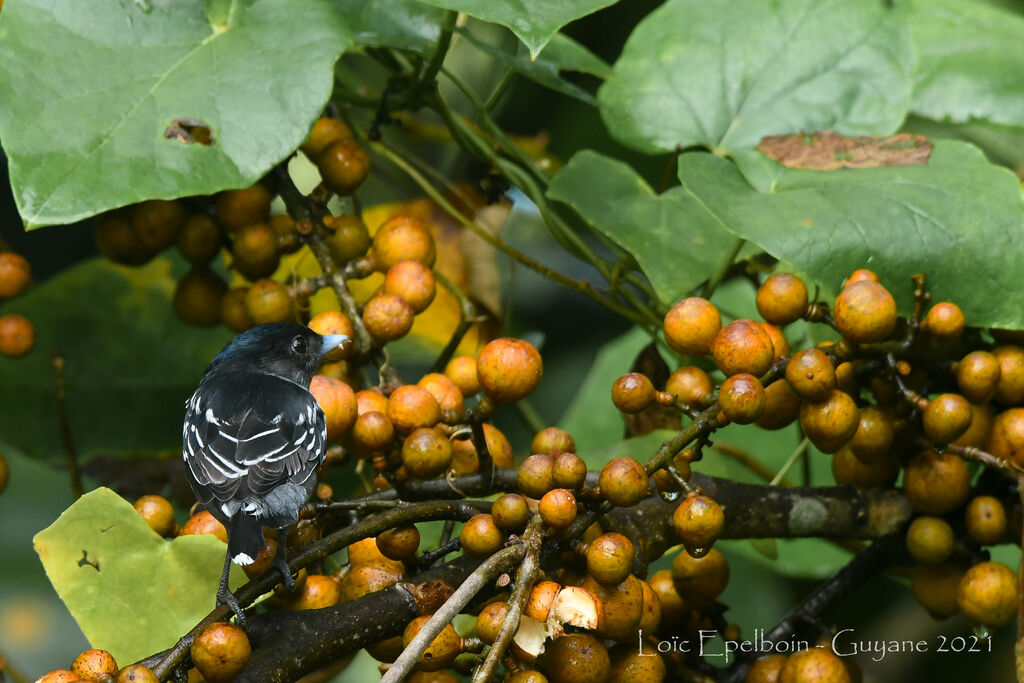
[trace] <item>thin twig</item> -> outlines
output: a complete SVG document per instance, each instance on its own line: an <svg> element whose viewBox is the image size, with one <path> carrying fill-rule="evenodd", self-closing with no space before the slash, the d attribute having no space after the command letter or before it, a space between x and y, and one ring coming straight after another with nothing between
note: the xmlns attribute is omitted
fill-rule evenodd
<svg viewBox="0 0 1024 683"><path fill-rule="evenodd" d="M73 496L76 500L82 496L83 488L78 460L66 407L66 392L65 375L66 359L61 352L55 350L51 358L51 364L55 377L55 387L58 423L65 452L71 487Z"/></svg>

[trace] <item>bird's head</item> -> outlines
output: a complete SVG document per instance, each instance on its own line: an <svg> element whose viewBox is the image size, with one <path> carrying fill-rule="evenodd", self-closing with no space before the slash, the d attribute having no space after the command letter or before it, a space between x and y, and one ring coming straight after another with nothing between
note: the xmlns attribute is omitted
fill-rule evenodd
<svg viewBox="0 0 1024 683"><path fill-rule="evenodd" d="M204 378L217 374L244 371L273 375L308 387L314 374L326 355L349 340L346 335L321 335L304 326L292 323L270 323L256 326L242 333L226 345L207 367Z"/></svg>

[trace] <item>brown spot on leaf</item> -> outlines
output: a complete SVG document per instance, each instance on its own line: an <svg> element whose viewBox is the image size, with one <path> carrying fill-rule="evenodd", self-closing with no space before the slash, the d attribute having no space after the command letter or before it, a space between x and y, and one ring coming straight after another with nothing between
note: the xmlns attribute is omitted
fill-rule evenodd
<svg viewBox="0 0 1024 683"><path fill-rule="evenodd" d="M203 121L189 118L180 118L172 121L165 130L164 137L170 139L174 139L186 144L200 144L206 146L214 144L214 135L211 127Z"/></svg>
<svg viewBox="0 0 1024 683"><path fill-rule="evenodd" d="M98 561L94 559L90 560L87 552L84 548L82 551L82 558L77 561L78 567L91 566L98 572L100 571L100 567Z"/></svg>
<svg viewBox="0 0 1024 683"><path fill-rule="evenodd" d="M927 163L933 145L922 135L903 133L885 137L875 136L844 137L832 131L824 131L812 134L804 133L764 137L757 149L770 158L789 168L809 170L835 170L843 168L865 168L890 166L922 165Z"/></svg>

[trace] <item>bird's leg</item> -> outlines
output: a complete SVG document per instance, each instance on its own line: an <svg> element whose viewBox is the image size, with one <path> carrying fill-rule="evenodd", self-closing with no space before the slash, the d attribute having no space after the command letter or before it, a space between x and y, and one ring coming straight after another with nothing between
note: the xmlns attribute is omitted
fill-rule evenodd
<svg viewBox="0 0 1024 683"><path fill-rule="evenodd" d="M277 550L271 564L280 571L282 578L282 584L286 592L290 593L295 591L295 582L288 567L286 556L286 549L289 527L290 526L278 527L278 539Z"/></svg>
<svg viewBox="0 0 1024 683"><path fill-rule="evenodd" d="M236 617L238 625L244 628L246 624L246 619L242 609L229 587L228 582L231 564L231 555L228 551L225 556L225 562L217 594L217 605L222 604L227 604Z"/></svg>

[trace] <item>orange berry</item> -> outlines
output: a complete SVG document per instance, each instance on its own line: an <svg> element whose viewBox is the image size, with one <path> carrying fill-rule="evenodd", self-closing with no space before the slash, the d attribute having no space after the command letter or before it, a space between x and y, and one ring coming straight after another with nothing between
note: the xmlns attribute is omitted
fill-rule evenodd
<svg viewBox="0 0 1024 683"><path fill-rule="evenodd" d="M405 385L396 389L388 399L386 411L389 418L397 431L407 433L422 427L431 427L437 424L441 418L441 409L435 398L426 389L413 385Z"/></svg>
<svg viewBox="0 0 1024 683"><path fill-rule="evenodd" d="M270 206L272 197L266 188L258 183L248 188L223 191L216 198L216 213L219 221L229 233L245 226L264 222L269 218Z"/></svg>
<svg viewBox="0 0 1024 683"><path fill-rule="evenodd" d="M0 298L10 298L18 295L26 288L31 277L31 269L27 259L14 252L1 252L0 257Z"/></svg>
<svg viewBox="0 0 1024 683"><path fill-rule="evenodd" d="M397 295L406 301L416 314L424 311L434 299L436 286L434 276L431 270L418 261L406 260L392 265L387 271L383 287L385 293Z"/></svg>
<svg viewBox="0 0 1024 683"><path fill-rule="evenodd" d="M84 681L93 681L100 682L117 675L119 669L114 658L109 652L99 649L90 649L81 653L74 661L71 668L72 672Z"/></svg>
<svg viewBox="0 0 1024 683"><path fill-rule="evenodd" d="M351 339L355 337L354 327L347 315L339 310L327 310L316 315L308 322L308 327L319 334L324 335L343 334ZM335 361L346 357L352 347L347 343L343 348L334 349L326 358L330 361Z"/></svg>
<svg viewBox="0 0 1024 683"><path fill-rule="evenodd" d="M132 229L145 247L153 252L159 251L175 243L186 217L185 211L179 203L173 200L152 199L141 202L130 207Z"/></svg>
<svg viewBox="0 0 1024 683"><path fill-rule="evenodd" d="M703 355L711 352L713 342L722 327L721 316L718 310L711 302L699 297L691 297L676 303L665 316L663 328L667 343L678 352L687 355Z"/></svg>
<svg viewBox="0 0 1024 683"><path fill-rule="evenodd" d="M677 507L673 515L673 525L676 533L681 539L687 550L696 555L705 553L718 537L724 525L724 514L719 504L711 498L695 491L689 493Z"/></svg>
<svg viewBox="0 0 1024 683"><path fill-rule="evenodd" d="M770 337L758 323L747 319L738 319L726 325L716 336L712 345L712 353L716 364L726 376L743 373L747 373L757 376L764 374L773 364L775 355L774 347Z"/></svg>
<svg viewBox="0 0 1024 683"><path fill-rule="evenodd" d="M648 494L648 479L643 467L636 461L628 457L618 457L607 463L603 468L599 477L599 486L602 496L616 506L621 507L629 507L636 504Z"/></svg>
<svg viewBox="0 0 1024 683"><path fill-rule="evenodd" d="M180 530L179 535L212 535L227 543L227 532L223 524L219 521L208 511L204 510L192 515L186 523Z"/></svg>
<svg viewBox="0 0 1024 683"><path fill-rule="evenodd" d="M917 601L936 619L944 619L954 616L960 611L957 601L957 593L960 581L967 569L954 561L935 565L922 564L914 567L911 579L911 587Z"/></svg>
<svg viewBox="0 0 1024 683"><path fill-rule="evenodd" d="M589 544L586 553L587 572L600 584L604 586L615 586L621 583L630 574L634 560L634 546L627 536L613 532L603 534Z"/></svg>
<svg viewBox="0 0 1024 683"><path fill-rule="evenodd" d="M894 330L898 316L895 299L879 282L861 281L846 286L836 299L833 316L837 329L844 338L856 343L869 343L884 340Z"/></svg>
<svg viewBox="0 0 1024 683"><path fill-rule="evenodd" d="M966 463L959 456L949 453L939 453L932 451L925 451L915 456L906 466L903 479L904 493L916 510L931 515L944 515L962 506L967 500L970 494L970 476Z"/></svg>
<svg viewBox="0 0 1024 683"><path fill-rule="evenodd" d="M326 237L327 244L335 258L341 263L347 263L365 255L371 244L368 229L359 216L351 214L346 214L338 217L324 217L324 225L331 229L331 233Z"/></svg>
<svg viewBox="0 0 1024 683"><path fill-rule="evenodd" d="M129 665L120 671L114 681L114 683L159 683L159 680L152 670L147 667L140 665Z"/></svg>
<svg viewBox="0 0 1024 683"><path fill-rule="evenodd" d="M730 376L723 382L719 395L719 404L722 411L729 420L738 424L749 424L759 419L766 409L766 394L761 382L753 375L746 373L741 373Z"/></svg>
<svg viewBox="0 0 1024 683"><path fill-rule="evenodd" d="M550 455L536 454L528 457L519 467L517 471L517 487L527 496L538 499L554 487L553 474L554 460Z"/></svg>
<svg viewBox="0 0 1024 683"><path fill-rule="evenodd" d="M452 450L450 442L439 429L423 427L415 430L404 440L401 453L402 461L411 476L425 480L434 477L445 471L451 463L452 457Z"/></svg>
<svg viewBox="0 0 1024 683"><path fill-rule="evenodd" d="M241 628L225 622L216 622L206 627L197 635L190 648L190 652L193 663L207 681L213 683L232 680L241 672L251 657L252 651L247 635Z"/></svg>
<svg viewBox="0 0 1024 683"><path fill-rule="evenodd" d="M787 658L779 674L778 683L850 683L850 675L843 660L829 648L810 647L794 653Z"/></svg>
<svg viewBox="0 0 1024 683"><path fill-rule="evenodd" d="M712 398L714 386L710 378L704 370L694 366L683 366L674 371L669 377L666 383L665 391L676 396L676 401L688 407L698 409L702 408L709 404Z"/></svg>
<svg viewBox="0 0 1024 683"><path fill-rule="evenodd" d="M220 277L205 265L195 266L179 281L173 296L173 305L175 312L182 321L188 324L198 326L209 326L217 324L221 321L222 300L228 287Z"/></svg>
<svg viewBox="0 0 1024 683"><path fill-rule="evenodd" d="M315 397L325 415L328 440L337 441L353 424L357 417L357 406L354 393L346 383L334 378L323 375L315 375L309 388L310 393Z"/></svg>
<svg viewBox="0 0 1024 683"><path fill-rule="evenodd" d="M384 413L372 411L358 415L353 426L352 433L353 438L357 444L371 451L383 449L392 442L394 435L394 429L392 423Z"/></svg>
<svg viewBox="0 0 1024 683"><path fill-rule="evenodd" d="M642 374L634 372L621 376L613 383L611 395L613 403L622 413L638 413L647 408L655 400L655 389L649 378Z"/></svg>
<svg viewBox="0 0 1024 683"><path fill-rule="evenodd" d="M849 447L842 447L834 454L832 462L832 472L837 484L848 484L865 488L893 486L899 473L899 467L892 455L888 454L868 463L860 460Z"/></svg>
<svg viewBox="0 0 1024 683"><path fill-rule="evenodd" d="M477 363L476 358L469 356L456 356L449 361L445 367L444 374L452 380L462 393L464 397L469 397L479 392L480 386L477 375Z"/></svg>
<svg viewBox="0 0 1024 683"><path fill-rule="evenodd" d="M880 278L871 270L861 268L854 271L844 282L842 286L845 288L856 283L864 281L878 283Z"/></svg>
<svg viewBox="0 0 1024 683"><path fill-rule="evenodd" d="M8 314L0 317L0 354L14 358L22 357L28 354L33 348L35 344L35 330L31 322L23 316L16 314Z"/></svg>
<svg viewBox="0 0 1024 683"><path fill-rule="evenodd" d="M765 406L761 416L756 420L756 424L763 429L774 430L781 429L789 425L798 418L801 403L800 398L793 390L786 379L778 379L764 388Z"/></svg>
<svg viewBox="0 0 1024 683"><path fill-rule="evenodd" d="M374 234L372 243L373 247L374 263L379 270L385 271L398 262L408 260L415 260L429 267L434 264L436 252L434 242L429 230L423 222L413 217L401 215L387 220Z"/></svg>
<svg viewBox="0 0 1024 683"><path fill-rule="evenodd" d="M245 306L251 320L256 324L261 324L275 322L282 322L292 317L292 300L287 288L281 283L267 279L256 281L245 293Z"/></svg>
<svg viewBox="0 0 1024 683"><path fill-rule="evenodd" d="M556 486L572 490L582 487L586 479L587 469L585 461L574 453L564 451L555 457L552 470L553 481Z"/></svg>
<svg viewBox="0 0 1024 683"><path fill-rule="evenodd" d="M437 671L449 667L462 650L462 640L449 622L435 638L417 661L416 667L424 671ZM402 637L403 646L407 648L423 626L430 618L430 614L414 618L404 630Z"/></svg>
<svg viewBox="0 0 1024 683"><path fill-rule="evenodd" d="M386 415L388 411L389 398L383 395L379 389L374 388L356 392L355 396L357 404L357 414L362 415L369 412L379 412Z"/></svg>
<svg viewBox="0 0 1024 683"><path fill-rule="evenodd" d="M481 610L477 618L476 625L476 634L485 644L493 644L502 626L508 615L510 607L507 602L501 601L497 601L486 604Z"/></svg>
<svg viewBox="0 0 1024 683"><path fill-rule="evenodd" d="M674 560L671 569L672 578L676 589L683 600L698 608L707 607L723 591L729 580L729 569L727 561L719 550L712 548L708 553L700 557L695 557L685 551L679 553Z"/></svg>
<svg viewBox="0 0 1024 683"><path fill-rule="evenodd" d="M368 175L370 165L369 158L365 150L358 143L351 139L339 139L327 145L316 157L316 164L321 174L324 185L336 194L344 196L349 195L361 185Z"/></svg>
<svg viewBox="0 0 1024 683"><path fill-rule="evenodd" d="M1018 584L1016 572L1002 564L994 562L982 562L971 567L962 577L958 588L957 601L960 608L966 618L971 624L997 628L1009 623L1017 613L1018 595Z"/></svg>
<svg viewBox="0 0 1024 683"><path fill-rule="evenodd" d="M541 356L533 345L523 340L510 338L501 338L488 343L480 353L477 359L477 376L485 394L493 400L500 403L514 402L530 394L539 383L543 369Z"/></svg>
<svg viewBox="0 0 1024 683"><path fill-rule="evenodd" d="M174 510L170 503L163 497L156 495L145 495L136 500L133 506L150 528L161 536L168 537L173 535L175 527Z"/></svg>
<svg viewBox="0 0 1024 683"><path fill-rule="evenodd" d="M511 446L504 434L492 425L485 423L483 427L485 444L495 467L502 468L509 468L515 465ZM453 456L452 461L452 469L459 474L465 474L479 471L479 459L475 445L471 439L453 440L452 445Z"/></svg>
<svg viewBox="0 0 1024 683"><path fill-rule="evenodd" d="M966 322L964 314L958 305L948 302L941 302L934 305L928 312L924 321L924 329L930 334L941 339L952 339L960 336L964 329Z"/></svg>
<svg viewBox="0 0 1024 683"><path fill-rule="evenodd" d="M966 509L965 514L966 527L968 534L973 540L982 545L996 544L1002 541L1005 535L1007 527L1007 516L1005 508L999 500L991 496L977 496L971 500Z"/></svg>
<svg viewBox="0 0 1024 683"><path fill-rule="evenodd" d="M83 683L81 679L73 671L66 670L52 670L36 680L36 683Z"/></svg>
<svg viewBox="0 0 1024 683"><path fill-rule="evenodd" d="M545 454L555 457L563 453L575 453L576 448L575 443L570 434L564 430L556 427L548 427L536 433L532 440L530 449L530 453Z"/></svg>
<svg viewBox="0 0 1024 683"><path fill-rule="evenodd" d="M283 602L284 609L291 611L298 611L327 608L337 604L341 601L341 581L334 576L329 576L314 574L308 574L296 596Z"/></svg>
<svg viewBox="0 0 1024 683"><path fill-rule="evenodd" d="M758 323L771 339L774 351L773 363L778 361L790 355L790 346L783 333L778 327L768 323L762 322Z"/></svg>
<svg viewBox="0 0 1024 683"><path fill-rule="evenodd" d="M952 527L943 519L927 515L918 517L908 526L906 540L907 548L913 558L922 564L937 564L946 561L952 553L954 544L954 533Z"/></svg>
<svg viewBox="0 0 1024 683"><path fill-rule="evenodd" d="M800 351L793 355L786 365L786 378L794 392L803 398L812 401L825 399L836 386L836 378L834 366L826 354L816 348L808 348Z"/></svg>
<svg viewBox="0 0 1024 683"><path fill-rule="evenodd" d="M300 147L301 151L310 159L316 159L323 150L330 144L339 140L352 138L352 133L348 126L340 119L333 117L321 117L314 123L307 139Z"/></svg>
<svg viewBox="0 0 1024 683"><path fill-rule="evenodd" d="M895 436L891 417L876 406L866 406L860 410L858 426L849 443L850 449L862 462L869 463L888 455Z"/></svg>
<svg viewBox="0 0 1024 683"><path fill-rule="evenodd" d="M232 261L232 267L245 278L252 281L270 276L277 269L280 259L277 243L277 237L272 228L266 223L256 223L238 228L233 234Z"/></svg>
<svg viewBox="0 0 1024 683"><path fill-rule="evenodd" d="M177 238L177 246L182 255L191 262L197 264L207 264L217 255L223 243L223 235L221 229L208 214L196 214L189 217L182 226Z"/></svg>
<svg viewBox="0 0 1024 683"><path fill-rule="evenodd" d="M800 424L810 441L820 450L825 453L835 453L853 437L859 425L859 412L853 399L844 392L833 389L824 400L812 402L805 402L800 408Z"/></svg>
<svg viewBox="0 0 1024 683"><path fill-rule="evenodd" d="M570 491L563 488L556 488L544 494L539 503L539 513L546 524L556 529L562 529L568 526L577 518L577 506L575 498Z"/></svg>
<svg viewBox="0 0 1024 683"><path fill-rule="evenodd" d="M416 526L412 524L406 524L388 530L378 535L376 539L376 544L382 555L392 560L403 561L414 558L420 544L420 534Z"/></svg>
<svg viewBox="0 0 1024 683"><path fill-rule="evenodd" d="M955 366L956 381L959 390L970 402L978 404L988 401L994 394L997 388L1001 374L1000 360L993 354L986 351L973 351L964 356Z"/></svg>
<svg viewBox="0 0 1024 683"><path fill-rule="evenodd" d="M1000 374L993 400L998 403L1009 406L1019 403L1024 399L1024 348L1012 345L996 347L992 352L1000 364Z"/></svg>
<svg viewBox="0 0 1024 683"><path fill-rule="evenodd" d="M511 493L500 496L492 505L491 512L495 524L501 529L507 531L519 531L525 526L530 516L529 507L526 498L518 494Z"/></svg>
<svg viewBox="0 0 1024 683"><path fill-rule="evenodd" d="M255 325L249 314L246 304L247 287L238 287L227 290L221 299L220 318L224 325L236 333L241 333Z"/></svg>
<svg viewBox="0 0 1024 683"><path fill-rule="evenodd" d="M973 415L969 401L958 394L946 393L929 400L922 413L922 420L925 436L935 444L946 444L952 442L966 432L970 425Z"/></svg>
<svg viewBox="0 0 1024 683"><path fill-rule="evenodd" d="M481 513L470 518L464 525L460 533L460 542L465 553L474 557L487 557L499 550L504 542L504 534L496 525L491 515L486 513Z"/></svg>
<svg viewBox="0 0 1024 683"><path fill-rule="evenodd" d="M759 288L756 295L756 305L759 313L765 320L774 325L785 325L803 317L808 307L808 292L806 286L801 279L790 273L781 272L771 275Z"/></svg>
<svg viewBox="0 0 1024 683"><path fill-rule="evenodd" d="M464 409L464 401L462 393L452 380L442 373L428 373L417 382L417 386L427 389L434 397L443 411L453 411L461 413Z"/></svg>
<svg viewBox="0 0 1024 683"><path fill-rule="evenodd" d="M393 294L384 293L373 296L366 304L362 313L362 319L367 331L377 340L385 342L398 339L406 335L412 327L414 320L414 310L404 299Z"/></svg>

